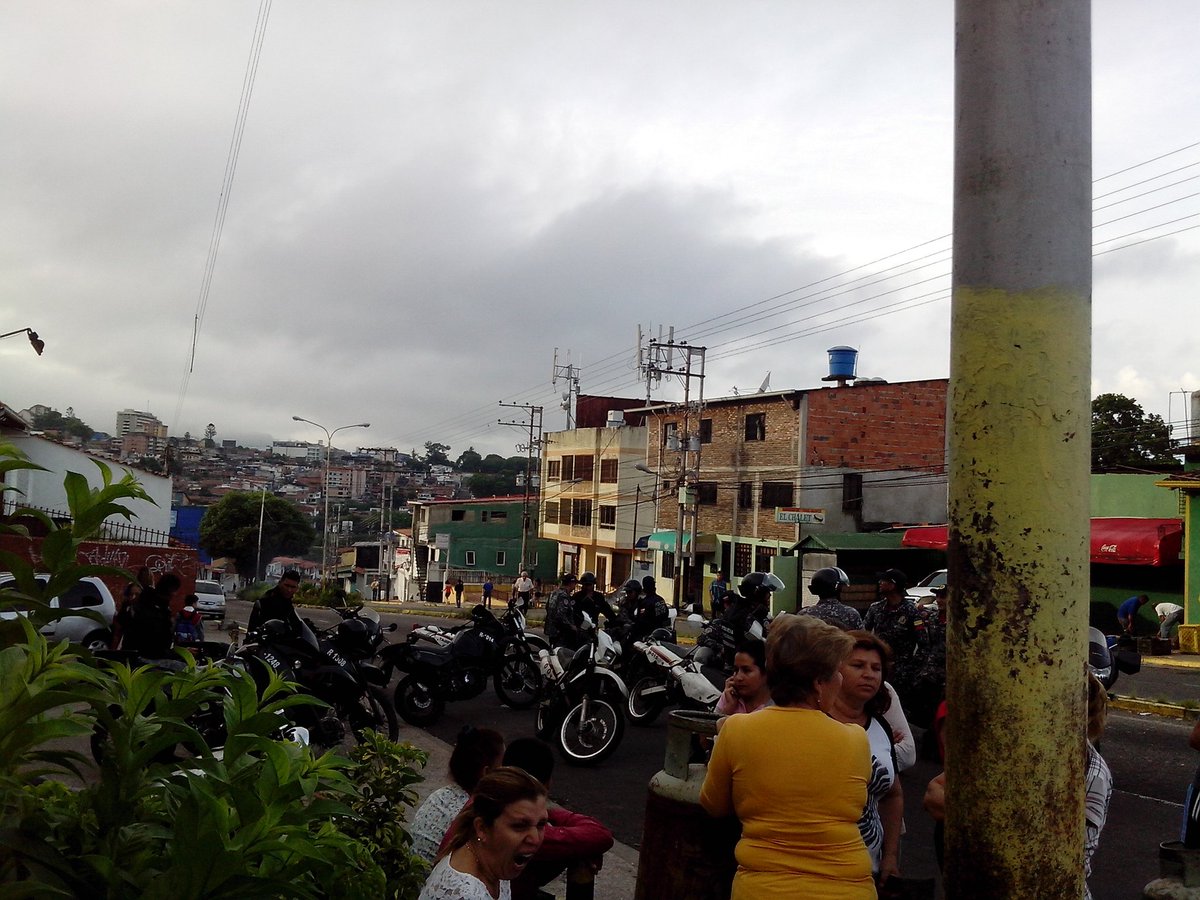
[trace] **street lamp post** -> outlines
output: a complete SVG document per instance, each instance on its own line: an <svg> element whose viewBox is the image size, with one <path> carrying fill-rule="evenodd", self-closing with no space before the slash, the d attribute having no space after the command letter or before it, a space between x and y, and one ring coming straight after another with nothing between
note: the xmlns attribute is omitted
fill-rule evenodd
<svg viewBox="0 0 1200 900"><path fill-rule="evenodd" d="M332 437L340 431L352 428L369 428L371 423L359 423L337 427L331 430L316 422L299 416L292 416L294 421L303 422L319 428L326 434L326 447L323 484L324 516L323 523L322 558L322 585L327 582L328 555L327 551L329 527L329 479Z"/></svg>
<svg viewBox="0 0 1200 900"><path fill-rule="evenodd" d="M29 327L25 327L8 332L0 335L0 339L9 337L24 333L28 336L29 341L32 347L39 356L42 355L45 345L44 341L39 338L38 334Z"/></svg>

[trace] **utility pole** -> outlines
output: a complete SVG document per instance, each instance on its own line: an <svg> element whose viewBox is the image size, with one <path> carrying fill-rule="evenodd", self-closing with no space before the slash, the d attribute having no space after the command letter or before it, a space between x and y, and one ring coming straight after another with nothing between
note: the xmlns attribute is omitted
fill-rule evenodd
<svg viewBox="0 0 1200 900"><path fill-rule="evenodd" d="M573 429L574 409L573 397L577 401L580 387L579 376L579 368L569 362L569 352L567 365L560 365L557 360L558 356L558 348L554 348L552 386L556 386L560 379L565 381L567 388L562 394L562 401L559 407L566 411L566 426L567 430Z"/></svg>
<svg viewBox="0 0 1200 900"><path fill-rule="evenodd" d="M381 473L380 488L380 530L378 571L379 589L378 600L390 599L391 571L390 553L385 571L385 555L390 549L391 538L390 521L390 506L387 501L389 490L393 463L397 450L393 447L359 447L358 452L363 453L382 454L384 468Z"/></svg>
<svg viewBox="0 0 1200 900"><path fill-rule="evenodd" d="M693 346L684 341L674 341L672 328L666 341L651 339L643 349L640 343L641 331L639 326L639 367L641 375L646 381L648 398L652 383L659 384L663 376L680 377L684 390L682 429L678 428L673 442L667 449L677 452L678 480L677 486L678 498L673 575L673 605L678 610L685 599L683 557L683 539L686 518L690 516L688 578L695 572L698 507L697 495L701 458L700 422L703 410L706 348ZM694 378L698 381L697 400L693 402L690 388ZM703 601L701 590L698 600L702 614Z"/></svg>
<svg viewBox="0 0 1200 900"><path fill-rule="evenodd" d="M526 410L529 415L529 423L499 420L498 424L528 429L528 441L523 445L518 445L518 449L524 449L526 453L526 468L523 488L522 529L519 571L527 569L527 553L530 525L529 502L533 462L536 450L540 465L540 454L542 427L543 407L530 404L507 403L500 401L499 406Z"/></svg>
<svg viewBox="0 0 1200 900"><path fill-rule="evenodd" d="M1090 3L1086 0L957 0L953 290L949 412L949 606L946 753L946 896L987 900L1022 897L1078 897L1083 895L1086 691L1083 683L1089 571L1091 200Z"/></svg>

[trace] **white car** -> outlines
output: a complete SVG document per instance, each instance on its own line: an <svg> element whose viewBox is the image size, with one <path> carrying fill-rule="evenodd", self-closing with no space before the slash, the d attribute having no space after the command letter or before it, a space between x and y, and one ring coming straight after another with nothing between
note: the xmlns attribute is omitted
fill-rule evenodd
<svg viewBox="0 0 1200 900"><path fill-rule="evenodd" d="M907 590L906 596L916 602L919 607L931 606L936 602L933 596L933 589L947 585L947 569L939 569L928 575L913 587Z"/></svg>
<svg viewBox="0 0 1200 900"><path fill-rule="evenodd" d="M225 597L223 589L217 581L205 580L196 580L194 592L197 598L196 609L204 618L213 618L223 621L225 617Z"/></svg>
<svg viewBox="0 0 1200 900"><path fill-rule="evenodd" d="M85 616L69 615L51 622L42 628L42 633L48 638L55 641L64 639L92 650L108 649L111 641L111 630L116 609L112 594L102 580L92 575L81 579L61 596L53 598L50 602L51 608L87 610L99 614L103 622ZM28 610L10 606L0 611L0 618L11 619ZM0 572L0 590L13 586L13 576L8 572ZM49 574L39 574L35 577L43 584L49 581Z"/></svg>

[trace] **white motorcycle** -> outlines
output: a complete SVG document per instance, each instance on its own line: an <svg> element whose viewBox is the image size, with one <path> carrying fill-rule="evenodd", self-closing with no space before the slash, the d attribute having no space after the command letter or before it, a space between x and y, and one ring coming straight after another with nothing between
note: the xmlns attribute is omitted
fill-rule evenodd
<svg viewBox="0 0 1200 900"><path fill-rule="evenodd" d="M630 684L625 712L634 725L649 725L667 706L677 706L700 711L712 711L722 692L704 673L696 656L697 648L687 652L669 641L670 633L667 629L658 629L645 641L635 641L632 646L635 662L631 664Z"/></svg>

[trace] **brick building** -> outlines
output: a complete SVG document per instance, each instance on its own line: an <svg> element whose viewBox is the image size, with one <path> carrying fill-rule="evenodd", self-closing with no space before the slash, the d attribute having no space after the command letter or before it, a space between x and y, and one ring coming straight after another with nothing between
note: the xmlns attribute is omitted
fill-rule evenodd
<svg viewBox="0 0 1200 900"><path fill-rule="evenodd" d="M786 570L791 601L802 578L795 564L776 560L809 534L869 531L897 523L942 522L946 513L945 447L947 379L890 384L874 379L847 386L735 396L706 401L702 411L677 404L651 405L635 412L646 414L648 465L659 474L655 528L645 545L656 553L655 568L664 597L674 595L675 543L681 505L685 511L683 552L690 556L690 534L696 533L696 566L684 563L683 597L699 597L717 570L725 569L735 582L750 571ZM776 521L778 508L819 509L818 523L801 525Z"/></svg>

